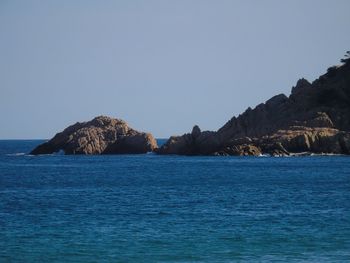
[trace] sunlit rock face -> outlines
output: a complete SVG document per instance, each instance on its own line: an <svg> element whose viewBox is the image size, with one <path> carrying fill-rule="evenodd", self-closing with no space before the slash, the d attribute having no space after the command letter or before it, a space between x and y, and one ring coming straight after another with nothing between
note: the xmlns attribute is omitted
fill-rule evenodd
<svg viewBox="0 0 350 263"><path fill-rule="evenodd" d="M129 127L125 121L104 116L99 116L88 122L77 123L56 134L51 140L40 145L31 152L31 154L51 154L55 152L64 151L65 154L112 154L143 153L154 151L157 147L156 141L151 134L137 131Z"/></svg>

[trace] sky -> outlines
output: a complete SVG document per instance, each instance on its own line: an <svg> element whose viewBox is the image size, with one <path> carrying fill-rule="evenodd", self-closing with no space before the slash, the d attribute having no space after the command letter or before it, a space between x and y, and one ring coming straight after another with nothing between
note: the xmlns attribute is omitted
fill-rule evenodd
<svg viewBox="0 0 350 263"><path fill-rule="evenodd" d="M195 123L203 130L217 130L231 118L277 94L284 93L288 95L298 79L304 77L312 81L341 59L350 47L350 0L325 0L255 1L197 0L91 1L87 0L35 1L0 0L0 139L47 139L76 121L87 121L98 115L106 115L124 120L135 129L152 133L157 139L190 132Z"/></svg>

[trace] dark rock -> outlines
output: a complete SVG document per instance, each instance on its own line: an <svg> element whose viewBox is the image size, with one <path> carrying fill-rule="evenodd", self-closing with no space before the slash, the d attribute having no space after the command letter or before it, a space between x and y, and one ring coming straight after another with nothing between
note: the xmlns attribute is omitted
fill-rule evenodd
<svg viewBox="0 0 350 263"><path fill-rule="evenodd" d="M298 80L296 86L292 88L291 94L294 95L304 93L307 89L311 88L312 84L308 81L305 79L303 78Z"/></svg>
<svg viewBox="0 0 350 263"><path fill-rule="evenodd" d="M282 105L287 102L288 98L287 96L283 94L278 94L280 95L277 95L271 98L267 101L266 102L266 106L269 107L273 108L279 106L277 105Z"/></svg>
<svg viewBox="0 0 350 263"><path fill-rule="evenodd" d="M129 127L123 120L110 118L105 116L99 116L88 122L78 123L68 127L63 131L55 135L51 140L40 145L30 153L35 155L40 154L51 154L63 150L65 154L111 154L134 153L144 153L152 151L156 149L157 145L156 141L151 134L136 131Z"/></svg>
<svg viewBox="0 0 350 263"><path fill-rule="evenodd" d="M201 134L201 130L200 130L199 126L195 125L192 130L191 134L193 139L196 139Z"/></svg>

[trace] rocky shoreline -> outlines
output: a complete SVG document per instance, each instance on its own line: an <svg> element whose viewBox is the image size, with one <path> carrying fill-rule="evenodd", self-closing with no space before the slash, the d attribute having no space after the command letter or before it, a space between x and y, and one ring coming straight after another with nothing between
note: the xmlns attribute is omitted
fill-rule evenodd
<svg viewBox="0 0 350 263"><path fill-rule="evenodd" d="M249 108L238 117L234 117L217 131L201 131L197 125L193 127L192 132L179 136L171 136L166 143L159 148L152 134L134 131L124 121L103 116L97 117L89 122L77 123L69 127L44 144L40 145L32 151L32 154L48 154L62 150L67 154L113 154L154 152L158 154L197 155L204 155L225 156L229 155L240 156L260 156L266 154L273 156L297 156L307 152L311 154L350 154L350 65L349 58L342 60L343 64L329 68L326 73L311 83L304 79L300 79L292 90L290 96L280 94L257 106L253 109Z"/></svg>

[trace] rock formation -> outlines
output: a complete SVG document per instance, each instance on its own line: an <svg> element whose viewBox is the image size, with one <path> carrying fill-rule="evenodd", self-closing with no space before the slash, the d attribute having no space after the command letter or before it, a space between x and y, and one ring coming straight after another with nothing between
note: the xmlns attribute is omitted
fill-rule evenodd
<svg viewBox="0 0 350 263"><path fill-rule="evenodd" d="M67 128L63 131L57 134L50 140L37 147L30 153L35 155L40 154L51 154L55 152L64 151L65 154L129 154L146 153L154 150L158 147L156 141L151 134L136 131L129 127L123 120L110 118L105 116L99 116L88 122L77 123Z"/></svg>
<svg viewBox="0 0 350 263"><path fill-rule="evenodd" d="M275 96L264 103L260 104L253 109L249 108L242 114L230 120L216 132L205 131L201 132L198 126L194 127L192 133L172 137L160 148L155 151L160 154L203 155L259 155L263 153L274 155L286 155L305 152L316 153L350 154L350 60L343 60L344 64L329 68L327 72L311 83L304 79L300 79L293 88L289 97L283 94Z"/></svg>

